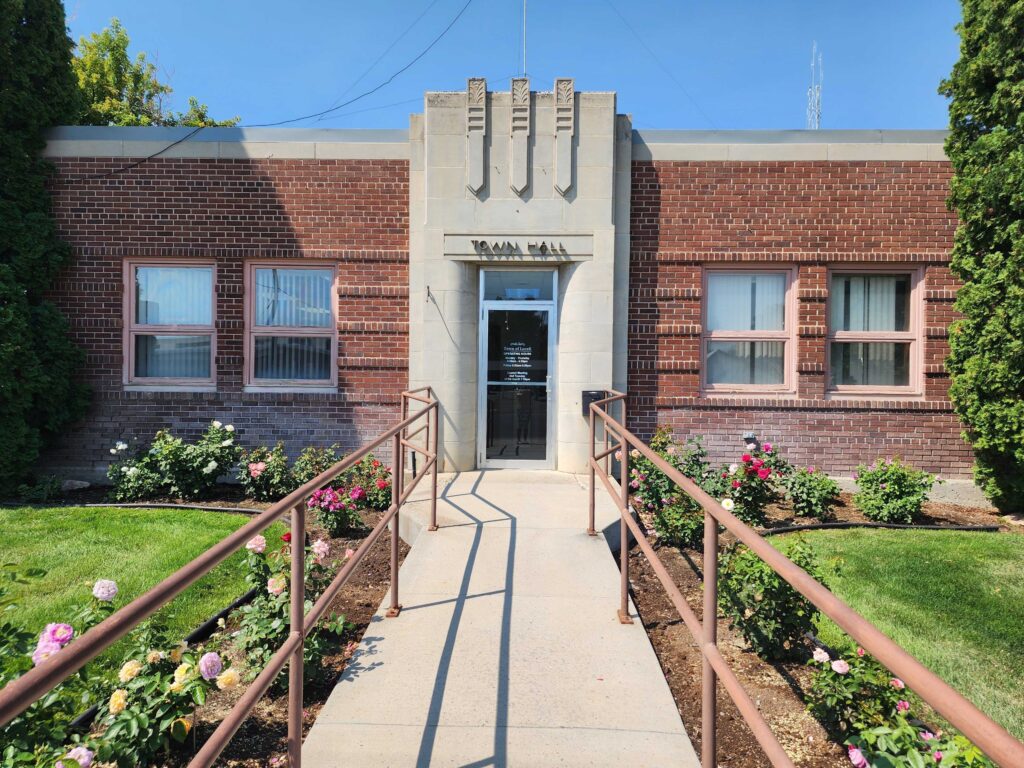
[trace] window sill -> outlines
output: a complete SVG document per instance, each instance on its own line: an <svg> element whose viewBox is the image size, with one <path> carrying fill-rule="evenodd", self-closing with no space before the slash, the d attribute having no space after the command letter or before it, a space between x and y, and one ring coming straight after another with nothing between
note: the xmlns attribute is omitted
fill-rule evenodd
<svg viewBox="0 0 1024 768"><path fill-rule="evenodd" d="M924 392L908 390L888 390L866 389L857 391L843 390L830 390L825 393L824 400L854 400L877 401L881 400L890 401L896 400L901 401L908 401L925 400Z"/></svg>
<svg viewBox="0 0 1024 768"><path fill-rule="evenodd" d="M789 389L763 388L746 388L744 389L705 389L700 391L700 397L707 399L731 399L757 397L763 397L783 399L797 397L797 392Z"/></svg>
<svg viewBox="0 0 1024 768"><path fill-rule="evenodd" d="M283 393L296 394L337 394L338 390L337 386L325 385L313 385L309 386L293 385L246 385L243 389L243 393L274 393L279 394Z"/></svg>
<svg viewBox="0 0 1024 768"><path fill-rule="evenodd" d="M202 385L190 384L177 385L169 384L125 384L122 391L129 392L154 392L177 393L215 393L217 389L215 384L206 384Z"/></svg>

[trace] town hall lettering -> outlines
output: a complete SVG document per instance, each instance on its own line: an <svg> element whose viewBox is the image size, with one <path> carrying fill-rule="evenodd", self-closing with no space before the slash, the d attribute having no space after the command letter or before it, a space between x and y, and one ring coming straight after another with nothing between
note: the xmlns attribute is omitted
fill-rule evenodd
<svg viewBox="0 0 1024 768"><path fill-rule="evenodd" d="M471 239L470 242L475 251L479 254L498 255L513 255L527 253L538 253L542 255L565 255L569 253L563 243L559 241L542 239L538 240L529 240L525 242L525 249L523 241L515 240L493 240Z"/></svg>

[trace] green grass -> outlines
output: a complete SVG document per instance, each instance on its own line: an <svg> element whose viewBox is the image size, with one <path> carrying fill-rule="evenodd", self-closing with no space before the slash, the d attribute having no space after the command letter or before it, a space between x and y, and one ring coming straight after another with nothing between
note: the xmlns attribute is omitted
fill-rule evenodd
<svg viewBox="0 0 1024 768"><path fill-rule="evenodd" d="M251 519L244 515L193 510L98 508L21 508L0 510L0 562L13 562L26 567L37 567L47 570L45 577L14 589L19 603L6 619L31 631L40 631L46 623L64 621L74 608L91 598L91 583L102 578L114 579L119 587L118 608L147 590ZM184 636L246 591L243 551L232 556L179 596L161 612L173 636ZM276 523L269 535L279 535L285 529Z"/></svg>
<svg viewBox="0 0 1024 768"><path fill-rule="evenodd" d="M931 531L854 530L810 532L804 535L822 557L837 560L839 572L830 578L830 588L877 627L1015 735L1024 739L1024 535ZM821 621L821 639L836 647L848 646L852 641L828 619Z"/></svg>

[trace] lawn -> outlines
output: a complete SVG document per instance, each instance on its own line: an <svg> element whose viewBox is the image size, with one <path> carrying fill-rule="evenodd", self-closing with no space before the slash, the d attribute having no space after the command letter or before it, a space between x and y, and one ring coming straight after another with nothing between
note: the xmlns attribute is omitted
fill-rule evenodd
<svg viewBox="0 0 1024 768"><path fill-rule="evenodd" d="M1024 535L933 531L854 530L818 531L803 534L821 556L838 562L838 572L829 579L830 589L1017 737L1024 738L1024 591ZM820 626L822 640L835 647L848 646L851 640L827 619Z"/></svg>
<svg viewBox="0 0 1024 768"><path fill-rule="evenodd" d="M64 621L73 608L91 597L91 582L103 578L116 580L120 591L115 603L120 606L150 588L249 520L245 515L177 509L169 510L109 508L32 508L0 509L1 561L47 570L45 577L14 589L20 603L6 618L35 632L47 623ZM174 635L183 637L246 591L243 551L231 557L179 596L162 613ZM273 531L278 535L285 529L277 523Z"/></svg>

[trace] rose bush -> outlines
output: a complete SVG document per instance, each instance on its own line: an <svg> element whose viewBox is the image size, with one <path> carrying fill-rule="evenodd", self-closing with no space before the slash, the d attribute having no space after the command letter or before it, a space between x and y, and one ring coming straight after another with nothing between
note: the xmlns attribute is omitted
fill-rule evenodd
<svg viewBox="0 0 1024 768"><path fill-rule="evenodd" d="M308 447L302 451L296 459L291 470L293 487L298 488L329 469L341 459L341 455L338 450L338 446L334 445L329 447Z"/></svg>
<svg viewBox="0 0 1024 768"><path fill-rule="evenodd" d="M715 495L730 498L735 504L734 514L741 520L749 525L764 525L766 521L766 506L780 500L779 483L789 472L789 465L772 444L766 442L760 447L750 444L745 452L739 456L739 461L723 466L716 480Z"/></svg>
<svg viewBox="0 0 1024 768"><path fill-rule="evenodd" d="M278 442L273 448L259 446L250 450L242 450L239 461L237 477L246 497L260 501L276 500L290 493L295 487L293 476L288 466L288 459L282 442Z"/></svg>
<svg viewBox="0 0 1024 768"><path fill-rule="evenodd" d="M854 476L859 490L853 499L858 508L870 519L880 522L910 524L916 521L920 515L923 504L938 478L904 463L898 457L894 459L880 459L869 466L859 465Z"/></svg>
<svg viewBox="0 0 1024 768"><path fill-rule="evenodd" d="M185 499L199 499L211 491L219 477L229 471L238 461L239 452L232 425L223 426L219 421L213 421L196 443L187 443L164 429L158 432L148 450L134 455L127 455L127 445L119 442L111 451L116 456L126 455L110 465L107 475L112 484L112 497L119 501L133 501L161 495Z"/></svg>
<svg viewBox="0 0 1024 768"><path fill-rule="evenodd" d="M833 516L833 510L840 497L840 489L838 483L827 475L813 466L795 469L783 477L780 482L793 506L795 515L802 517L815 517L825 521Z"/></svg>

